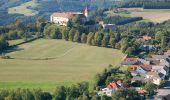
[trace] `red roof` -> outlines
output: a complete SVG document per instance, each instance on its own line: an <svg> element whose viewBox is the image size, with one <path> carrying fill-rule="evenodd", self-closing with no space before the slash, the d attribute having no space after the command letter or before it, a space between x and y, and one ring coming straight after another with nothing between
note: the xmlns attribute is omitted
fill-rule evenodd
<svg viewBox="0 0 170 100"><path fill-rule="evenodd" d="M146 92L146 90L138 90L136 91L140 94L145 94Z"/></svg>
<svg viewBox="0 0 170 100"><path fill-rule="evenodd" d="M151 40L153 38L149 36L143 36L143 39L146 40Z"/></svg>
<svg viewBox="0 0 170 100"><path fill-rule="evenodd" d="M83 13L77 12L55 12L57 13L53 13L52 16L54 17L58 17L71 18L76 15L83 15Z"/></svg>
<svg viewBox="0 0 170 100"><path fill-rule="evenodd" d="M117 90L119 88L117 87L121 87L118 85L122 84L122 80L118 80L117 82L114 81L107 86L107 88L111 88Z"/></svg>
<svg viewBox="0 0 170 100"><path fill-rule="evenodd" d="M149 65L143 64L139 66L146 71L151 71L152 67L152 65Z"/></svg>
<svg viewBox="0 0 170 100"><path fill-rule="evenodd" d="M118 90L118 85L114 82L110 83L107 87L108 88L112 88L116 90L117 88Z"/></svg>

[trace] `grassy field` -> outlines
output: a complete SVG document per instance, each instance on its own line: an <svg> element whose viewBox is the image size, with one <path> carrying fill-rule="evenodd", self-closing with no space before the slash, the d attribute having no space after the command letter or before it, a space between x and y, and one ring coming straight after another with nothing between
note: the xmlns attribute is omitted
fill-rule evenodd
<svg viewBox="0 0 170 100"><path fill-rule="evenodd" d="M170 19L170 10L164 10L158 11L160 10L156 11L158 10L145 10L141 12L131 12L131 16L133 17L137 17L135 16L139 17L143 17L143 18L151 21L154 22L160 23L169 19Z"/></svg>
<svg viewBox="0 0 170 100"><path fill-rule="evenodd" d="M20 5L21 6L13 7L8 9L8 12L9 14L16 14L17 13L17 14L24 14L25 16L33 16L36 15L38 12L34 10L29 8L30 8L33 8L36 7L37 5L34 0L24 3ZM29 7L30 7L30 8Z"/></svg>
<svg viewBox="0 0 170 100"><path fill-rule="evenodd" d="M85 44L81 44L69 42L61 40L52 40L40 39L29 43L23 44L18 47L16 51L6 54L9 55L9 56L14 59L0 59L0 88L14 88L12 89L19 88L36 88L40 87L46 90L51 90L55 88L56 86L61 85L71 85L71 84L83 81L87 81L92 82L93 79L95 74L99 72L103 71L104 68L108 67L109 63L115 66L119 64L123 57L124 55L120 52L122 51L112 49L92 46L89 46Z"/></svg>
<svg viewBox="0 0 170 100"><path fill-rule="evenodd" d="M113 11L107 11L106 14L110 15L108 16L113 16L117 15L125 17L143 17L145 21L150 21L158 23L160 23L169 19L170 19L170 9L146 9L142 10L139 8L124 8L124 9L129 11L131 13L126 13L122 12L118 13L114 13Z"/></svg>
<svg viewBox="0 0 170 100"><path fill-rule="evenodd" d="M16 40L9 40L8 42L10 46L11 46L22 43L23 41L24 43L24 39L18 39Z"/></svg>

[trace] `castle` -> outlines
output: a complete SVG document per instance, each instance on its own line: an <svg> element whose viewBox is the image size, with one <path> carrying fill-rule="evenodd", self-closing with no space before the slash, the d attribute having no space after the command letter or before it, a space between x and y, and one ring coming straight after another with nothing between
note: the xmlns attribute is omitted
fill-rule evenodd
<svg viewBox="0 0 170 100"><path fill-rule="evenodd" d="M52 14L50 19L52 23L55 23L60 25L67 26L68 21L72 18L77 15L81 15L80 16L83 21L86 21L88 17L88 9L86 6L86 10L85 8L84 12L57 12Z"/></svg>

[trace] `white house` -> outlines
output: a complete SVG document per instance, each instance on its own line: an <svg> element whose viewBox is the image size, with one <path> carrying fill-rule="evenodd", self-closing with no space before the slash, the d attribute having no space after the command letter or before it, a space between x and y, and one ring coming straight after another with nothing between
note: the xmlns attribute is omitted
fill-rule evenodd
<svg viewBox="0 0 170 100"><path fill-rule="evenodd" d="M112 93L122 87L123 87L123 84L121 80L119 80L116 82L114 81L107 86L107 87L102 89L102 91L98 92L98 95L101 95L99 96L103 95L112 96Z"/></svg>
<svg viewBox="0 0 170 100"><path fill-rule="evenodd" d="M52 23L55 23L60 25L67 26L68 21L72 18L77 15L81 15L80 16L82 20L82 21L86 21L88 17L88 8L86 8L83 13L81 12L56 12L51 15L50 19Z"/></svg>

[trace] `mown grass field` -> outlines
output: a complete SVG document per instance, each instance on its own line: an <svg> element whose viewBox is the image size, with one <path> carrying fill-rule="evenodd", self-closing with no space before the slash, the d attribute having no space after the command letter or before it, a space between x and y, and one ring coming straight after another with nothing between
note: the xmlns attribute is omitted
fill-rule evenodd
<svg viewBox="0 0 170 100"><path fill-rule="evenodd" d="M84 44L69 42L62 40L56 40L41 39L28 43L23 44L18 47L16 51L6 54L9 55L9 56L14 59L0 59L0 88L13 88L11 89L20 88L41 88L45 90L51 91L51 90L55 89L56 86L60 85L64 85L68 86L75 83L83 81L88 81L92 83L94 78L95 74L100 72L110 64L114 66L119 65L119 64L122 59L124 55L121 52L121 51L108 48L99 47L91 46Z"/></svg>

